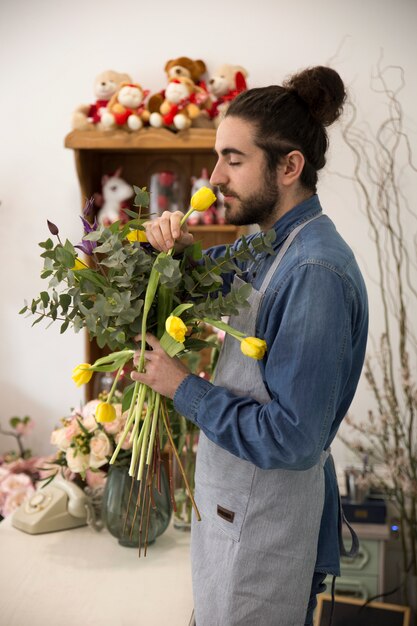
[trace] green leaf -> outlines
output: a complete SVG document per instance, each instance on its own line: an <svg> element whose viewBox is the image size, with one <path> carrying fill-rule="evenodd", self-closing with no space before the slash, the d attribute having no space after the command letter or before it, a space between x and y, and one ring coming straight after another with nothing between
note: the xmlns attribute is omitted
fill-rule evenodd
<svg viewBox="0 0 417 626"><path fill-rule="evenodd" d="M21 419L19 417L15 416L11 418L10 417L9 423L12 428L15 428L21 423Z"/></svg>
<svg viewBox="0 0 417 626"><path fill-rule="evenodd" d="M125 388L123 395L122 402L122 412L123 412L127 411L130 407L131 401L132 399L135 386L135 383L132 383L132 384Z"/></svg>
<svg viewBox="0 0 417 626"><path fill-rule="evenodd" d="M45 279L49 277L54 272L51 270L46 270L42 272L40 276L41 276L42 279Z"/></svg>
<svg viewBox="0 0 417 626"><path fill-rule="evenodd" d="M67 249L62 246L57 246L55 251L55 255L56 259L60 264L69 269L74 266L76 254L72 253Z"/></svg>
<svg viewBox="0 0 417 626"><path fill-rule="evenodd" d="M150 196L146 189L146 187L140 188L133 186L136 195L133 204L136 206L145 207L143 208L148 208L150 203Z"/></svg>
<svg viewBox="0 0 417 626"><path fill-rule="evenodd" d="M61 326L60 329L60 334L63 334L67 329L69 325L70 321L68 318Z"/></svg>
<svg viewBox="0 0 417 626"><path fill-rule="evenodd" d="M59 296L59 302L61 307L64 314L67 312L68 308L70 305L72 300L71 296L65 293L64 293Z"/></svg>
<svg viewBox="0 0 417 626"><path fill-rule="evenodd" d="M184 345L185 349L196 351L200 351L206 348L219 348L215 342L194 338L186 338Z"/></svg>
<svg viewBox="0 0 417 626"><path fill-rule="evenodd" d="M32 324L31 326L33 327L35 325L42 321L43 317L44 316L41 316L35 320Z"/></svg>
<svg viewBox="0 0 417 626"><path fill-rule="evenodd" d="M50 297L48 293L49 292L43 291L40 293L40 297L42 301L42 303L45 309L48 306L50 298Z"/></svg>
<svg viewBox="0 0 417 626"><path fill-rule="evenodd" d="M178 306L172 311L171 315L174 316L181 316L181 315L184 311L189 309L193 307L195 305L192 303L185 303Z"/></svg>
<svg viewBox="0 0 417 626"><path fill-rule="evenodd" d="M96 285L102 287L107 287L107 282L104 276L91 269L84 269L82 270L74 270L73 273L81 280L87 280Z"/></svg>
<svg viewBox="0 0 417 626"><path fill-rule="evenodd" d="M26 304L19 312L19 314L23 314L28 310L28 306Z"/></svg>
<svg viewBox="0 0 417 626"><path fill-rule="evenodd" d="M201 242L197 242L192 245L187 247L184 251L184 257L189 258L190 258L194 261L198 261L202 259L203 254L202 249L202 244Z"/></svg>
<svg viewBox="0 0 417 626"><path fill-rule="evenodd" d="M54 246L53 241L49 238L44 242L40 242L38 245L46 250L51 250Z"/></svg>

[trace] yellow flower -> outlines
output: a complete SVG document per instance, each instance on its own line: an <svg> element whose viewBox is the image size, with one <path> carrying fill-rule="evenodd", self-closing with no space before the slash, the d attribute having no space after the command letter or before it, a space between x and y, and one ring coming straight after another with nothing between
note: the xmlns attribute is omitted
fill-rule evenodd
<svg viewBox="0 0 417 626"><path fill-rule="evenodd" d="M244 355L258 360L262 359L267 349L267 345L265 341L255 337L247 337L241 341L241 350Z"/></svg>
<svg viewBox="0 0 417 626"><path fill-rule="evenodd" d="M88 269L88 266L78 257L76 257L74 265L71 269L74 270L83 270Z"/></svg>
<svg viewBox="0 0 417 626"><path fill-rule="evenodd" d="M197 211L202 212L208 209L215 202L217 198L213 192L210 188L204 186L199 189L192 197L190 203L192 208Z"/></svg>
<svg viewBox="0 0 417 626"><path fill-rule="evenodd" d="M174 339L178 342L182 343L185 339L185 334L187 330L187 326L184 323L181 318L170 315L166 320L165 327L168 334Z"/></svg>
<svg viewBox="0 0 417 626"><path fill-rule="evenodd" d="M72 378L77 386L78 387L84 384L86 384L90 381L93 374L93 372L88 369L92 366L88 363L83 363L78 365L73 369L72 374Z"/></svg>
<svg viewBox="0 0 417 626"><path fill-rule="evenodd" d="M116 411L114 405L104 402L100 402L97 406L95 413L95 418L98 423L108 423L114 421L116 418Z"/></svg>
<svg viewBox="0 0 417 626"><path fill-rule="evenodd" d="M148 242L145 231L141 230L137 229L139 230L132 230L127 234L126 239L127 239L131 242Z"/></svg>

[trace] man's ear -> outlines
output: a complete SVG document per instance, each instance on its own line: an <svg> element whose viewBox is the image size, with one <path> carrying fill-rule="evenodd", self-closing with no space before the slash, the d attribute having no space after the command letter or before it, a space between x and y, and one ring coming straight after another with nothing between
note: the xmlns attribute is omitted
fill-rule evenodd
<svg viewBox="0 0 417 626"><path fill-rule="evenodd" d="M305 163L305 159L302 153L297 150L293 150L283 157L278 168L278 180L281 185L288 187L297 182L301 175Z"/></svg>

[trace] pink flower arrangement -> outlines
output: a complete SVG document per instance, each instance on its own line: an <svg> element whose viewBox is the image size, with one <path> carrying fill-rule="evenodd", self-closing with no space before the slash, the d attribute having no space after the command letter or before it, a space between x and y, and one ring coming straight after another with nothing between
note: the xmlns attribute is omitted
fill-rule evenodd
<svg viewBox="0 0 417 626"><path fill-rule="evenodd" d="M123 413L121 403L115 403L116 418L113 422L105 423L98 423L95 418L95 412L100 400L96 399L88 402L79 411L75 411L68 417L61 419L62 425L56 428L51 435L51 443L58 448L57 452L47 464L46 470L50 477L61 471L67 479L75 481L81 485L93 488L100 487L104 485L109 465L109 461L125 427L127 414ZM129 464L130 460L132 443L126 438L117 462Z"/></svg>
<svg viewBox="0 0 417 626"><path fill-rule="evenodd" d="M35 490L35 486L40 477L39 467L50 459L36 457L32 457L30 449L25 449L22 442L22 436L27 435L33 429L34 423L27 415L23 418L17 417L12 417L9 421L10 430L4 430L0 426L0 432L5 435L15 437L19 452L12 451L0 456L0 519L8 516L21 505L23 501L31 495Z"/></svg>

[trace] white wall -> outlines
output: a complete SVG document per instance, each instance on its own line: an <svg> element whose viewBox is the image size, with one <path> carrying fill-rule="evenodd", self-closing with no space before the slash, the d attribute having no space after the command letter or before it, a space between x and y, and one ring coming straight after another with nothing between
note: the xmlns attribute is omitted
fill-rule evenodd
<svg viewBox="0 0 417 626"><path fill-rule="evenodd" d="M331 63L342 75L360 108L361 115L371 123L385 112L380 98L369 91L369 77L383 47L386 64L403 65L407 80L402 99L412 142L416 145L417 119L415 113L417 86L415 79L417 4L412 0L326 0L287 2L280 0L261 0L250 5L234 0L200 3L178 0L174 3L163 0L154 5L142 1L74 0L2 0L0 7L0 65L3 87L0 102L0 147L1 283L0 364L1 420L3 427L10 416L30 414L38 425L28 442L35 453L49 453L49 433L61 417L83 397L70 380L71 368L83 359L84 337L68 332L60 337L58 327L31 326L31 320L17 314L25 298L35 297L44 286L39 276L41 267L37 243L47 238L46 218L59 225L62 234L72 240L80 236L79 212L80 196L72 152L63 148L64 137L70 129L71 112L78 104L93 102L93 78L105 68L128 72L146 88L156 91L165 85L163 66L168 59L183 55L205 60L211 74L222 63L239 63L248 69L250 87L280 82L286 75L306 66ZM319 191L325 209L354 249L366 274L372 304L372 329L377 329L377 295L369 277L373 263L372 246L353 186L333 172L351 173L351 158L341 142L337 128L331 131L332 144L326 174L322 176ZM362 383L353 406L354 414L366 414L369 398ZM334 447L339 464L348 458L340 444ZM10 448L12 440L1 437L0 452ZM415 201L416 189L410 185L410 199Z"/></svg>

